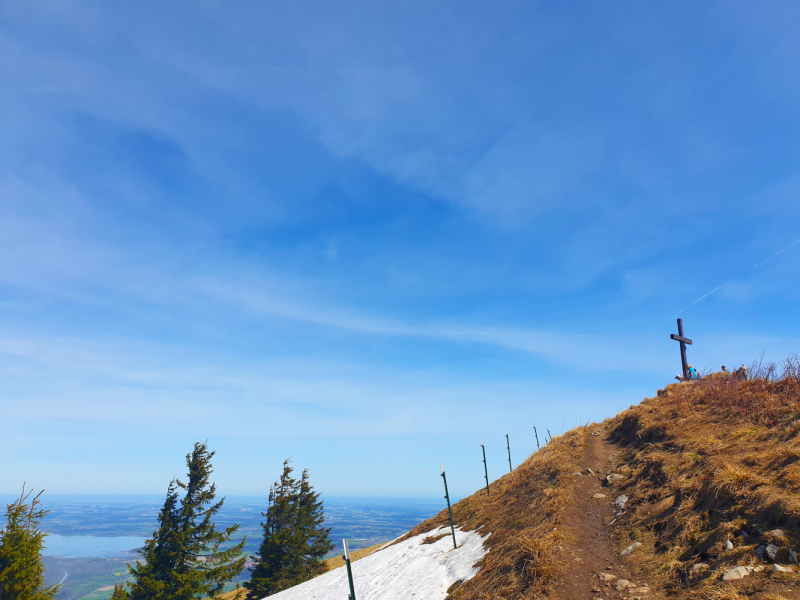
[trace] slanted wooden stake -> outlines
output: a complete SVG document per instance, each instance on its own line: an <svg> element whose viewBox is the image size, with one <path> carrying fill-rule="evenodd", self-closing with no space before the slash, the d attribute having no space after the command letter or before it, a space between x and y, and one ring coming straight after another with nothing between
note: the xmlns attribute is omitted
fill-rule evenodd
<svg viewBox="0 0 800 600"><path fill-rule="evenodd" d="M674 340L679 341L681 358L682 370L684 380L688 380L688 365L686 355L686 345L692 345L692 340L684 337L684 335L682 319L678 318L677 320L678 334L670 334L670 338Z"/></svg>
<svg viewBox="0 0 800 600"><path fill-rule="evenodd" d="M486 460L485 452L485 448L483 438L482 439L481 444L483 455L483 460L485 471L485 475L487 495L488 497L490 494L489 487L488 474L488 470Z"/></svg>
<svg viewBox="0 0 800 600"><path fill-rule="evenodd" d="M354 591L354 587L348 543L346 539L343 539L344 553L343 558L346 564L348 578L350 591L350 595L348 596L348 600L356 600L355 592Z"/></svg>
<svg viewBox="0 0 800 600"><path fill-rule="evenodd" d="M538 437L538 433L534 422L533 426L536 440L537 446L537 450L540 450L540 447Z"/></svg>
<svg viewBox="0 0 800 600"><path fill-rule="evenodd" d="M456 539L454 529L454 525L450 501L445 472L444 468L442 463L441 468L441 475L443 479L445 491L445 497L447 501L448 510L454 547L455 550L457 547Z"/></svg>
<svg viewBox="0 0 800 600"><path fill-rule="evenodd" d="M513 470L511 459L510 450L510 444L509 440L508 429L506 432L507 448L508 453L509 469L511 473Z"/></svg>

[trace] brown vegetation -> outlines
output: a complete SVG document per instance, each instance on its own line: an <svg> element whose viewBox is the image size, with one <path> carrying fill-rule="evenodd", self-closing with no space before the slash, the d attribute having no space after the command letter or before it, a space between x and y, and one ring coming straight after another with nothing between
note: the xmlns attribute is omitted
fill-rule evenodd
<svg viewBox="0 0 800 600"><path fill-rule="evenodd" d="M355 550L351 550L350 555L351 563L370 555L387 544L385 543L380 543L367 548ZM327 568L325 572L344 566L345 562L341 555L337 555L324 560Z"/></svg>
<svg viewBox="0 0 800 600"><path fill-rule="evenodd" d="M761 545L772 541L780 547L778 562L789 562L788 549L797 547L800 516L800 368L796 359L789 359L781 371L773 365L754 365L748 381L720 375L691 383L674 384L611 420L611 440L627 450L622 456L631 474L619 491L631 497L626 515L620 520L628 540L642 542L646 550L640 556L665 588L675 594L700 593L709 598L739 598L751 593L761 597L772 591L767 584L769 569L748 578L747 589L718 582L722 571L733 566L762 564L754 552ZM729 540L735 547L729 551L724 547Z"/></svg>
<svg viewBox="0 0 800 600"><path fill-rule="evenodd" d="M247 590L244 588L240 588L215 596L213 600L244 600L247 595ZM210 600L209 598L204 600Z"/></svg>
<svg viewBox="0 0 800 600"><path fill-rule="evenodd" d="M565 507L570 501L571 473L575 468L585 443L587 433L585 428L578 428L562 436L555 437L550 444L529 458L512 472L491 484L489 498L483 489L452 506L455 524L463 530L479 530L482 535L488 535L486 541L489 551L479 564L480 570L475 577L460 586L454 584L448 597L453 600L528 599L545 597L552 592L563 566L558 557L558 549L564 542L564 532L561 527ZM446 508L435 517L412 529L405 537L415 536L440 527L450 527Z"/></svg>

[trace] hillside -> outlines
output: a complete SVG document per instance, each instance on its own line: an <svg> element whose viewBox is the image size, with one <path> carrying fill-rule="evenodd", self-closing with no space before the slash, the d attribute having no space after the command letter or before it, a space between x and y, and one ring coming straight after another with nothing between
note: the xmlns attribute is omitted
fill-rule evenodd
<svg viewBox="0 0 800 600"><path fill-rule="evenodd" d="M674 384L602 424L579 428L559 437L498 484L498 494L489 500L480 492L456 506L457 521L468 527L483 523L486 530L498 533L488 539L489 550L476 577L450 596L454 599L559 597L563 598L616 597L800 598L800 585L795 570L800 510L800 439L800 380L796 362L789 361L781 378L772 367L757 369L749 382L719 375L694 383ZM419 532L440 523L445 513L415 529Z"/></svg>
<svg viewBox="0 0 800 600"><path fill-rule="evenodd" d="M427 600L470 600L541 598L684 598L792 600L800 598L800 579L797 570L800 476L800 381L797 369L789 362L785 377L776 378L774 370L763 369L747 382L720 375L691 383L675 384L601 424L580 427L556 438L509 474L492 483L490 497L483 489L452 506L463 548L454 551L447 537L447 510L414 528L405 537L353 564L358 600L418 597ZM345 579L341 568L273 597L280 599L337 597ZM465 560L466 545L477 555L476 569L443 569L438 587L416 587L424 543L433 543L426 556L438 566ZM402 589L393 586L403 578Z"/></svg>
<svg viewBox="0 0 800 600"><path fill-rule="evenodd" d="M620 546L637 541L642 544L641 551L631 555L630 562L653 574L655 586L677 596L696 597L699 592L713 598L799 598L798 576L783 570L797 564L800 478L800 380L796 362L788 362L784 378L776 379L772 368L758 369L750 382L719 376L692 384L674 384L607 423L609 439L619 451L619 462L626 463L625 478L617 482L615 493L626 494L631 498L618 524Z"/></svg>

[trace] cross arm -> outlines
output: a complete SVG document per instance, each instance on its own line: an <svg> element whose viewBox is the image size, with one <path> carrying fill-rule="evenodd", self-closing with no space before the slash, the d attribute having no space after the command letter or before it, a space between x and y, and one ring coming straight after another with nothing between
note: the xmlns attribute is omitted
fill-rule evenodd
<svg viewBox="0 0 800 600"><path fill-rule="evenodd" d="M678 335L674 334L670 334L670 338L677 341L682 342L688 345L692 345L692 340L688 338Z"/></svg>

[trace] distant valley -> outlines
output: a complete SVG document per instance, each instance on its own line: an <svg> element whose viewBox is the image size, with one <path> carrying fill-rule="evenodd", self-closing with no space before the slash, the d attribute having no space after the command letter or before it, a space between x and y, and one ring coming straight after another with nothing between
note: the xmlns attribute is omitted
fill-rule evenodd
<svg viewBox="0 0 800 600"><path fill-rule="evenodd" d="M46 505L50 512L42 527L51 532L51 541L44 553L48 584L57 583L66 575L59 598L63 600L106 600L110 598L114 583L126 580L127 563L136 560L138 554L116 539L123 538L131 544L151 536L163 498L153 497L96 497L51 497ZM442 510L442 502L438 499L402 499L334 498L325 501L326 524L332 528L331 537L338 544L332 555L341 552L341 539L347 537L353 549L364 548L396 538ZM247 536L246 552L255 552L261 539L261 511L266 509L266 498L228 498L217 522L221 527L240 522L240 534ZM248 578L245 570L241 579Z"/></svg>

